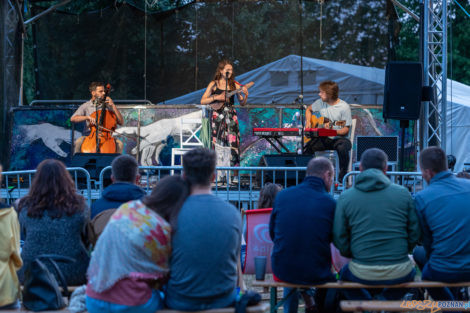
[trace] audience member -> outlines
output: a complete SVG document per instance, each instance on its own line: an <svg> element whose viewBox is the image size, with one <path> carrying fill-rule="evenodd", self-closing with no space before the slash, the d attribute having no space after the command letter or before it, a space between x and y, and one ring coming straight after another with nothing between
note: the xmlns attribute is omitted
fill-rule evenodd
<svg viewBox="0 0 470 313"><path fill-rule="evenodd" d="M237 258L240 250L241 232L241 217L237 209L232 205L211 194L211 183L215 177L216 156L214 151L203 148L197 148L187 152L183 159L183 167L184 177L189 181L191 188L191 193L182 208L178 217L176 232L172 240L172 252L170 262L170 277L167 285L166 304L170 309L194 311L226 307L232 305L236 297L237 269Z"/></svg>
<svg viewBox="0 0 470 313"><path fill-rule="evenodd" d="M257 205L258 209L265 208L272 208L274 204L275 196L276 198L277 193L283 189L281 185L277 184L269 183L268 181L261 190L259 196L258 203Z"/></svg>
<svg viewBox="0 0 470 313"><path fill-rule="evenodd" d="M406 188L392 183L386 175L387 165L387 156L381 149L373 148L367 150L361 155L360 168L361 173L357 176L354 187L343 192L338 199L335 215L333 233L334 243L343 256L352 258L352 261L345 265L341 271L340 280L357 282L372 285L389 285L402 283L414 280L415 272L414 265L408 256L419 240L420 232L418 221L412 197ZM371 291L380 292L376 297L397 300L405 295L406 289L389 288L368 291L364 289L343 291L344 295L351 300L372 299Z"/></svg>
<svg viewBox="0 0 470 313"><path fill-rule="evenodd" d="M463 171L456 174L458 175L455 175L459 178L470 179L470 173L468 172Z"/></svg>
<svg viewBox="0 0 470 313"><path fill-rule="evenodd" d="M270 220L269 231L274 245L272 253L272 265L273 273L278 280L296 284L317 284L336 280L331 270L331 258L330 247L335 206L335 202L329 193L334 177L334 170L330 161L322 157L310 159L307 168L306 177L302 183L298 185L279 192L276 197ZM306 302L306 312L314 310L314 301L318 310L323 310L324 289L318 289L314 300L309 292L300 292ZM290 288L284 288L284 297L291 293L284 305L284 311L288 313L297 312L299 295L297 291Z"/></svg>
<svg viewBox="0 0 470 313"><path fill-rule="evenodd" d="M171 234L174 230L178 213L189 193L188 184L179 176L167 176L158 182L150 196L121 205L114 214L98 240L88 268L87 303L87 312L146 312L153 313L164 307L159 290L166 280L169 272L169 259L171 251Z"/></svg>
<svg viewBox="0 0 470 313"><path fill-rule="evenodd" d="M112 169L111 179L113 183L104 189L101 198L94 202L91 207L91 219L92 219L101 212L110 209L117 209L122 204L129 201L140 199L145 195L145 191L135 184L139 178L138 171L138 164L135 158L129 155L120 155L114 159L111 165Z"/></svg>
<svg viewBox="0 0 470 313"><path fill-rule="evenodd" d="M457 161L455 156L453 155L447 155L447 162L448 168L452 173L454 170L454 169L456 162Z"/></svg>
<svg viewBox="0 0 470 313"><path fill-rule="evenodd" d="M21 255L25 264L19 272L20 280L23 280L24 271L35 258L42 254L54 254L66 256L75 259L75 263L58 263L59 267L64 275L68 285L79 285L86 282L86 271L89 261L89 257L81 238L84 229L89 217L89 210L83 197L77 193L73 180L62 162L52 159L47 159L40 163L35 174L29 192L19 203L19 218L22 236L24 243Z"/></svg>
<svg viewBox="0 0 470 313"><path fill-rule="evenodd" d="M0 309L12 309L19 308L18 298L19 296L19 281L16 273L21 267L23 263L20 254L20 236L18 218L16 212L12 206L7 205L0 201ZM0 164L0 185L2 180L2 167Z"/></svg>
<svg viewBox="0 0 470 313"><path fill-rule="evenodd" d="M455 177L447 168L446 156L444 151L437 147L429 147L421 152L419 162L423 178L429 185L423 190L416 194L415 199L416 209L419 218L422 231L422 247L417 247L414 252L414 259L422 271L422 279L452 283L470 281L470 239L468 235L470 231L470 213L469 209L470 197L470 181ZM429 291L434 300L456 300L456 294L447 289L436 289L432 288Z"/></svg>

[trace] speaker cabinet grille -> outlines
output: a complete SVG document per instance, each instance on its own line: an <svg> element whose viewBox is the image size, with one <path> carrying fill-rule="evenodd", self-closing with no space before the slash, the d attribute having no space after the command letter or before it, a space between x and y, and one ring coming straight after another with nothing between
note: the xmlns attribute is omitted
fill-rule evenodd
<svg viewBox="0 0 470 313"><path fill-rule="evenodd" d="M81 167L86 169L90 174L91 179L99 180L99 176L102 170L106 167L110 165L115 157L119 156L120 154L91 153L90 153L76 153L72 158L71 163L71 167Z"/></svg>
<svg viewBox="0 0 470 313"><path fill-rule="evenodd" d="M383 117L386 119L411 120L415 120L419 119L422 95L422 75L423 75L421 63L415 62L388 62L386 69L384 94Z"/></svg>
<svg viewBox="0 0 470 313"><path fill-rule="evenodd" d="M364 136L357 136L356 159L358 163L363 153L363 152L370 148L378 148L382 150L387 154L389 162L398 162L398 136L376 136L372 137Z"/></svg>
<svg viewBox="0 0 470 313"><path fill-rule="evenodd" d="M263 155L260 161L260 166L273 167L307 167L309 160L314 156L310 155L282 154L277 155ZM278 183L284 185L285 182L289 186L295 185L298 183L302 182L305 176L305 171L299 172L297 175L295 171L286 171L278 170L280 171L271 170L264 172L264 183L269 182ZM258 179L260 183L261 176L258 174Z"/></svg>

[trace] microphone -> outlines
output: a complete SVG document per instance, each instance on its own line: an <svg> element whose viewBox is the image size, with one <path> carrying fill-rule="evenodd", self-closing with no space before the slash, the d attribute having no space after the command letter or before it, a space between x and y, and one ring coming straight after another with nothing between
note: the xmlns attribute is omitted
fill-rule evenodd
<svg viewBox="0 0 470 313"><path fill-rule="evenodd" d="M225 74L227 74L225 76L227 80L229 77L230 72L229 74L228 70Z"/></svg>
<svg viewBox="0 0 470 313"><path fill-rule="evenodd" d="M297 125L299 120L300 120L300 114L297 110L297 113L296 111L292 118L292 123L293 125Z"/></svg>
<svg viewBox="0 0 470 313"><path fill-rule="evenodd" d="M293 104L299 103L298 102L303 100L303 95L301 94L293 101Z"/></svg>

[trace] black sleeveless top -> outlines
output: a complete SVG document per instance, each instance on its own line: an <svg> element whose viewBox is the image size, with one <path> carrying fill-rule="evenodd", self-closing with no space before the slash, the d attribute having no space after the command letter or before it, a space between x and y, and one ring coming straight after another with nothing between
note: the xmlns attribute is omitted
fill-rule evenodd
<svg viewBox="0 0 470 313"><path fill-rule="evenodd" d="M227 103L220 109L221 111L224 107L225 106L233 106L234 104L235 98L235 94L228 99L228 103ZM219 89L217 85L218 84L215 84L216 88L213 92L212 94L215 95L223 94L225 91L226 90ZM228 90L229 93L232 90Z"/></svg>

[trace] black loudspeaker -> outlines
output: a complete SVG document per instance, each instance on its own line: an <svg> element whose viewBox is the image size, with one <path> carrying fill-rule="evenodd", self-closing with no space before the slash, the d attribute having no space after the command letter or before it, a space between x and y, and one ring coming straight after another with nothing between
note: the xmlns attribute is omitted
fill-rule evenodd
<svg viewBox="0 0 470 313"><path fill-rule="evenodd" d="M389 62L386 67L384 96L383 113L384 119L411 120L415 120L419 119L422 97L423 77L422 65L418 62Z"/></svg>
<svg viewBox="0 0 470 313"><path fill-rule="evenodd" d="M260 166L273 167L306 167L309 161L313 156L311 155L285 154L278 155L263 155L260 161ZM281 170L277 171L272 170L264 172L264 183L268 182L277 183L283 185L287 182L287 186L295 185L298 183L302 182L305 176L305 171L298 172L298 174L294 171L283 171Z"/></svg>
<svg viewBox="0 0 470 313"><path fill-rule="evenodd" d="M374 137L362 136L356 136L356 161L359 162L363 152L370 148L378 148L382 150L387 154L389 162L398 162L398 136L378 136Z"/></svg>
<svg viewBox="0 0 470 313"><path fill-rule="evenodd" d="M105 167L110 166L114 158L115 158L121 154L114 153L112 154L100 153L76 153L72 158L71 163L71 167L81 167L86 169L89 173L92 179L98 181L100 173ZM110 178L110 171L104 178L108 181Z"/></svg>

